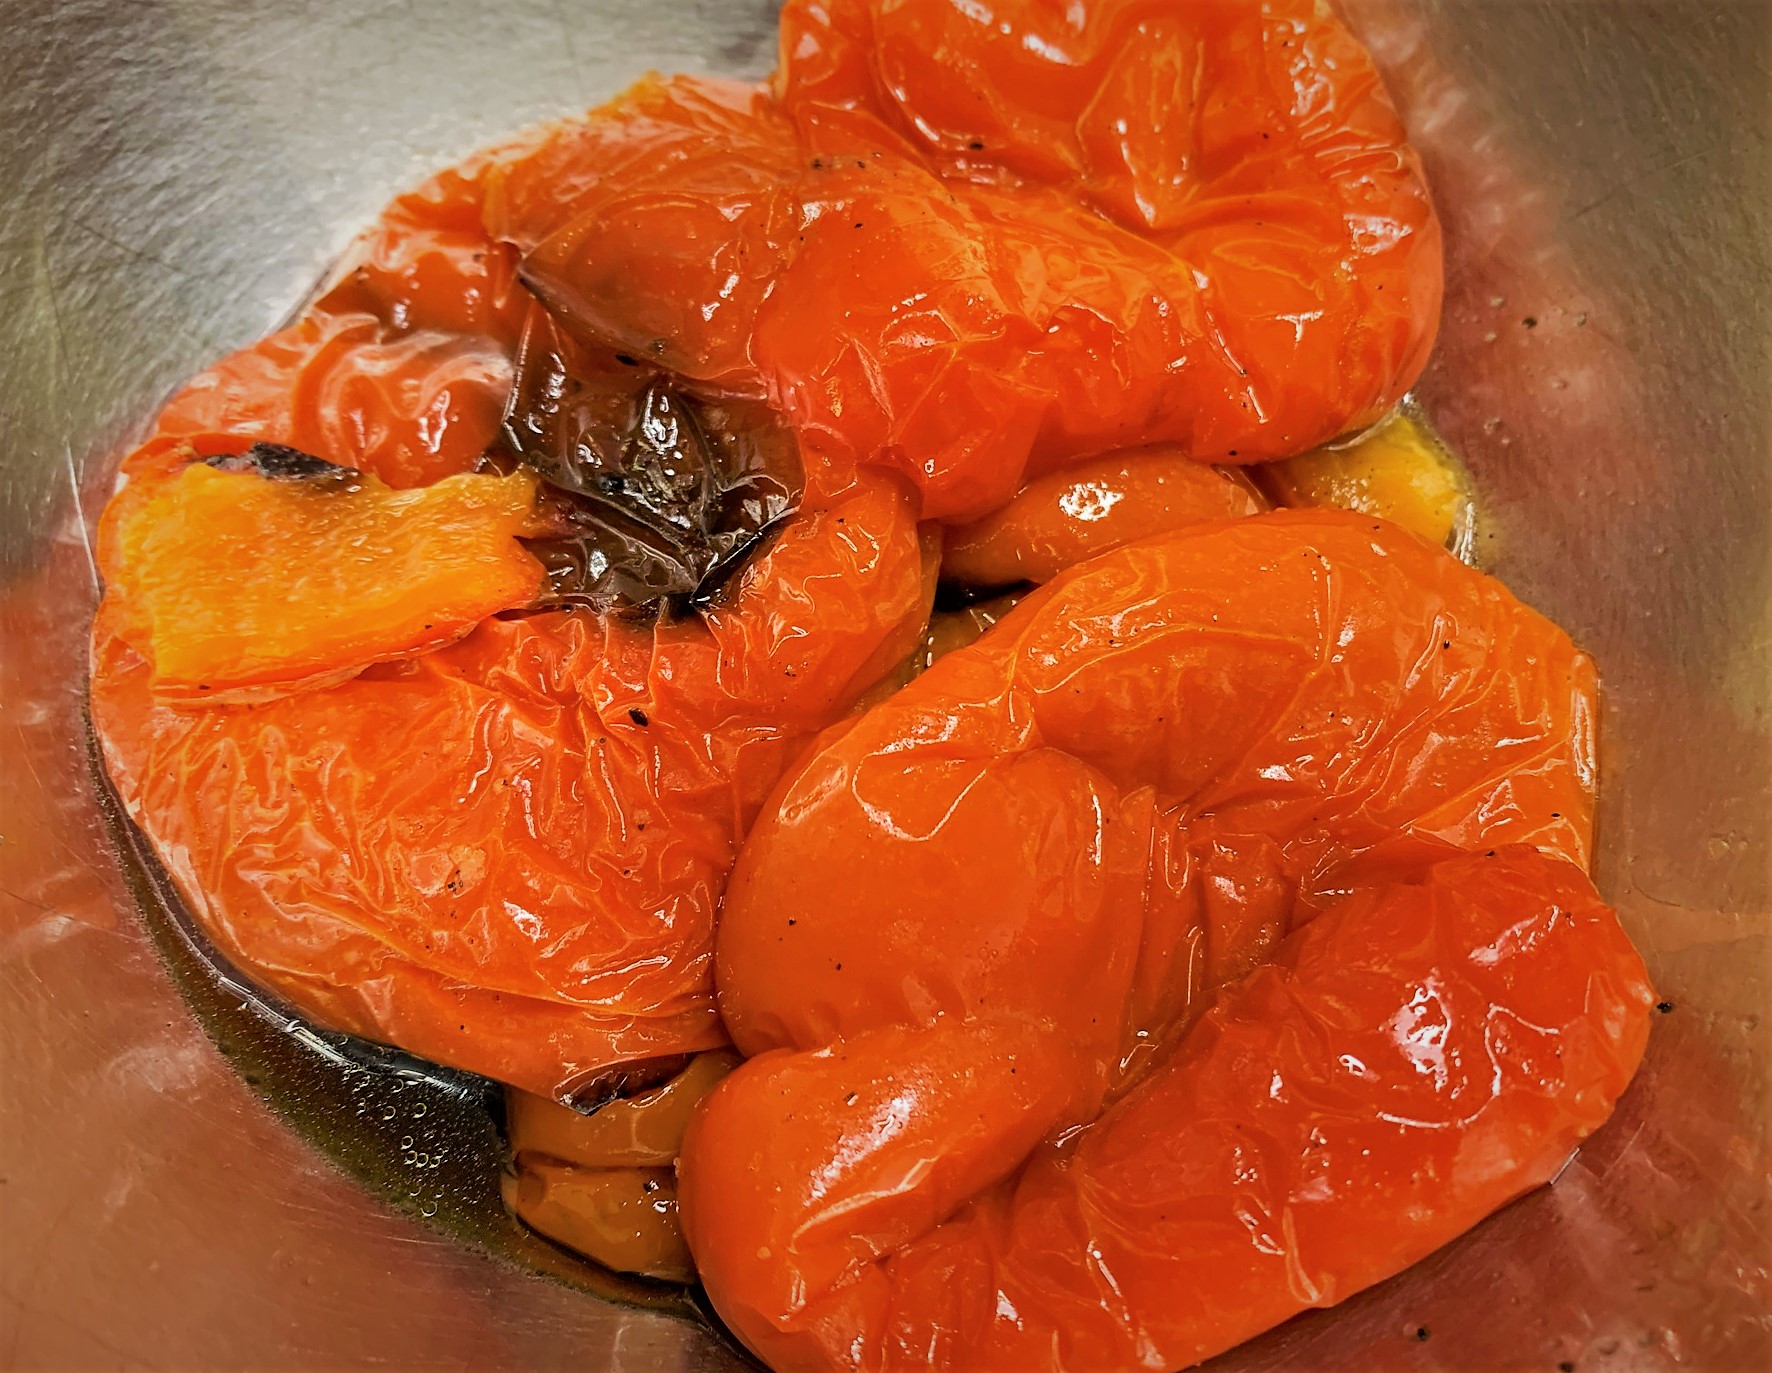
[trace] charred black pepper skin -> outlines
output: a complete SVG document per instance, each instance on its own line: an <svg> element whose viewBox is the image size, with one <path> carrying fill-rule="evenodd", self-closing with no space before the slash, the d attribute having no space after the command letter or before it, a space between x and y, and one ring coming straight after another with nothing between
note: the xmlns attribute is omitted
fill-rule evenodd
<svg viewBox="0 0 1772 1373"><path fill-rule="evenodd" d="M343 487L356 485L361 481L362 473L354 468L334 463L286 445L262 442L254 444L243 453L213 456L204 460L207 465L221 471L250 473L269 480L310 482Z"/></svg>

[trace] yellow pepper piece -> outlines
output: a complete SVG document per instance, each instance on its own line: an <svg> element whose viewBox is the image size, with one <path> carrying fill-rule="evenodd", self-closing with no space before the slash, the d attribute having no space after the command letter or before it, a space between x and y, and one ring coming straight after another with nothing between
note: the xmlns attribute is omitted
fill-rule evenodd
<svg viewBox="0 0 1772 1373"><path fill-rule="evenodd" d="M1464 475L1447 449L1418 419L1401 410L1359 437L1275 463L1261 470L1262 481L1279 505L1345 508L1388 519L1438 544L1459 548L1468 535L1472 504Z"/></svg>
<svg viewBox="0 0 1772 1373"><path fill-rule="evenodd" d="M677 1221L674 1165L688 1124L698 1104L740 1061L730 1050L699 1054L675 1077L635 1095L609 1102L589 1114L513 1088L506 1089L506 1127L514 1161L502 1184L505 1203L521 1221L545 1236L613 1270L686 1283L693 1278L693 1264Z"/></svg>
<svg viewBox="0 0 1772 1373"><path fill-rule="evenodd" d="M511 1088L506 1091L506 1130L514 1152L543 1155L565 1162L595 1168L673 1165L693 1111L705 1095L738 1064L737 1056L727 1050L699 1054L674 1078L632 1096L614 1100L587 1114L542 1097Z"/></svg>
<svg viewBox="0 0 1772 1373"><path fill-rule="evenodd" d="M693 1280L694 1264L678 1223L675 1173L670 1167L603 1169L581 1168L534 1155L519 1154L501 1184L506 1205L527 1225L548 1238L615 1271L684 1283Z"/></svg>

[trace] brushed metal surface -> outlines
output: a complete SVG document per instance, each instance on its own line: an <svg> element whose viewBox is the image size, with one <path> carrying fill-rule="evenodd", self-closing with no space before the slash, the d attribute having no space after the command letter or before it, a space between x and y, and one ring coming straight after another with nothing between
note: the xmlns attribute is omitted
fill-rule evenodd
<svg viewBox="0 0 1772 1373"><path fill-rule="evenodd" d="M487 1257L370 1196L267 1107L192 1019L153 947L107 837L87 763L82 707L84 628L95 596L88 543L119 449L176 381L278 322L388 192L502 132L601 99L644 68L761 72L772 60L768 0L399 0L276 5L264 0L0 0L0 1367L716 1370L741 1366L705 1329L666 1313L610 1304ZM1672 1009L1658 1021L1646 1068L1613 1120L1558 1179L1399 1279L1239 1350L1222 1367L1756 1369L1772 1366L1772 1212L1767 1205L1772 992L1772 10L1758 0L1350 0L1426 155L1450 235L1448 318L1423 398L1476 475L1485 499L1481 558L1597 654L1606 689L1600 885L1621 909Z"/></svg>

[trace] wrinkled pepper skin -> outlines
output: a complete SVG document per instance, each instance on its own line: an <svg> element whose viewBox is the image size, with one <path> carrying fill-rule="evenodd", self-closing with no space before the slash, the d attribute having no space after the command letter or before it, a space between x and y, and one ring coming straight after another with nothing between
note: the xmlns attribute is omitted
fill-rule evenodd
<svg viewBox="0 0 1772 1373"><path fill-rule="evenodd" d="M129 813L150 835L185 899L225 954L320 1023L369 1037L545 1095L567 1095L613 1064L716 1047L725 1041L711 998L711 940L716 905L740 835L768 789L805 740L915 644L927 615L930 571L905 491L879 476L824 512L807 516L748 571L731 601L705 617L649 626L567 612L488 620L459 643L400 662L373 665L342 685L245 707L193 708L152 692L146 663L117 632L121 606L107 600L96 622L91 707L110 775Z"/></svg>
<svg viewBox="0 0 1772 1373"><path fill-rule="evenodd" d="M1208 468L1289 458L1378 421L1415 381L1433 341L1442 291L1439 229L1421 170L1365 52L1315 0L787 0L771 82L648 77L607 105L479 154L395 200L297 320L192 380L131 456L97 550L108 588L93 630L91 715L115 788L221 952L308 1017L560 1101L596 1097L729 1041L747 1059L694 1110L677 1167L683 1237L720 1315L774 1369L1114 1370L1179 1368L1396 1272L1551 1173L1610 1110L1642 1054L1651 995L1641 963L1586 876L1593 812L1593 665L1494 582L1392 524L1354 513L1261 512L1260 488ZM655 618L548 607L557 565L526 560L569 525L558 481L510 442L528 336L658 380L682 414L762 415L798 449L798 498L712 598ZM664 1157L559 1159L541 1150L525 1179L544 1224L644 1270L682 1272ZM357 506L250 486L256 445L355 474ZM271 635L278 567L301 551L333 600ZM930 626L945 538L948 578L973 590L1043 584ZM462 575L438 567L393 511L448 511ZM204 514L231 489L253 493L229 514L231 568L203 552ZM566 466L582 433L544 413L532 427ZM259 579L204 604L206 577Z"/></svg>
<svg viewBox="0 0 1772 1373"><path fill-rule="evenodd" d="M1033 0L978 5L955 0L792 0L784 7L777 93L814 156L804 239L759 324L756 355L797 423L893 460L923 486L926 515L971 517L1000 505L1019 485L1023 470L1134 443L1174 442L1202 461L1252 462L1293 453L1376 419L1408 389L1424 364L1438 321L1442 282L1440 231L1418 163L1367 55L1325 7L1306 0L1176 5L1169 0L1116 0L1080 5Z"/></svg>
<svg viewBox="0 0 1772 1373"><path fill-rule="evenodd" d="M193 463L268 443L298 449L399 491L475 471L498 438L523 325L536 298L585 339L720 395L770 405L796 432L804 471L798 512L716 607L653 627L561 611L492 620L440 648L420 629L369 644L355 661L288 663L264 703L210 708L156 691L117 564L94 634L92 716L119 794L224 952L312 1018L545 1094L564 1095L616 1064L718 1045L711 973L715 914L736 849L767 791L806 743L920 645L939 542L927 522L984 516L1040 474L1089 455L1160 440L1183 459L1246 461L1287 453L1364 422L1404 392L1430 344L1440 298L1438 231L1418 165L1364 55L1335 21L1306 4L1188 6L1114 0L1079 11L1023 0L995 6L1007 36L960 3L795 3L783 13L782 67L770 85L649 77L606 107L480 154L395 200L300 319L189 382L123 466L139 500ZM956 108L950 71L963 70L980 103Z"/></svg>
<svg viewBox="0 0 1772 1373"><path fill-rule="evenodd" d="M1309 1306L1330 1304L1407 1266L1552 1172L1609 1113L1643 1053L1652 995L1640 960L1584 872L1592 808L1592 667L1563 634L1492 581L1397 527L1346 512L1278 512L1168 534L1089 561L1031 595L986 634L825 740L786 781L750 835L729 888L716 947L721 1013L746 1062L713 1093L690 1129L679 1165L681 1217L702 1278L720 1314L773 1369L1168 1369L1206 1358Z"/></svg>
<svg viewBox="0 0 1772 1373"><path fill-rule="evenodd" d="M238 708L201 708L151 689L152 666L131 641L127 578L114 562L94 632L91 710L107 769L128 813L147 832L187 902L224 954L312 1019L549 1096L569 1096L615 1065L724 1044L711 993L711 938L717 903L742 830L796 749L913 650L927 617L936 545L919 532L912 490L886 472L853 473L802 493L800 514L715 608L654 624L560 612L486 621L455 645L368 667L341 684ZM399 488L473 471L499 427L527 296L515 283L515 254L484 230L489 160L482 158L394 202L337 282L297 323L223 361L182 388L124 466L133 503L153 484L176 482L192 458L237 453L262 440L300 448Z"/></svg>
<svg viewBox="0 0 1772 1373"><path fill-rule="evenodd" d="M1153 0L1107 0L1082 7L1018 0L984 6L949 0L790 0L782 14L781 64L770 101L747 87L699 79L643 82L586 125L564 125L498 179L496 231L528 249L524 278L564 317L691 377L766 394L806 439L839 461L892 466L919 487L925 518L975 519L1006 502L1029 471L1137 443L1171 442L1199 461L1251 462L1293 454L1379 418L1419 375L1437 325L1441 293L1440 234L1420 168L1367 56L1334 18L1309 2L1176 4Z"/></svg>

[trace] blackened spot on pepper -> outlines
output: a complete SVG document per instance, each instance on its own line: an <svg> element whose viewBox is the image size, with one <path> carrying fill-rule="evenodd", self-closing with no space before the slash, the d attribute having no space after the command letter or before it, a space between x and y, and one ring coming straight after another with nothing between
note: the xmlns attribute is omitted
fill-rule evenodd
<svg viewBox="0 0 1772 1373"><path fill-rule="evenodd" d="M492 471L528 467L547 484L537 505L545 531L524 540L549 573L538 608L574 607L642 615L695 609L716 599L736 571L771 539L797 506L801 473L797 441L763 402L701 395L682 377L577 336L540 301L532 304L519 347L515 381L506 406L501 441L483 460Z"/></svg>
<svg viewBox="0 0 1772 1373"><path fill-rule="evenodd" d="M287 445L260 442L254 444L243 453L214 456L204 460L205 464L220 471L249 473L273 481L308 482L332 486L349 486L361 481L362 474L359 470L331 462Z"/></svg>

